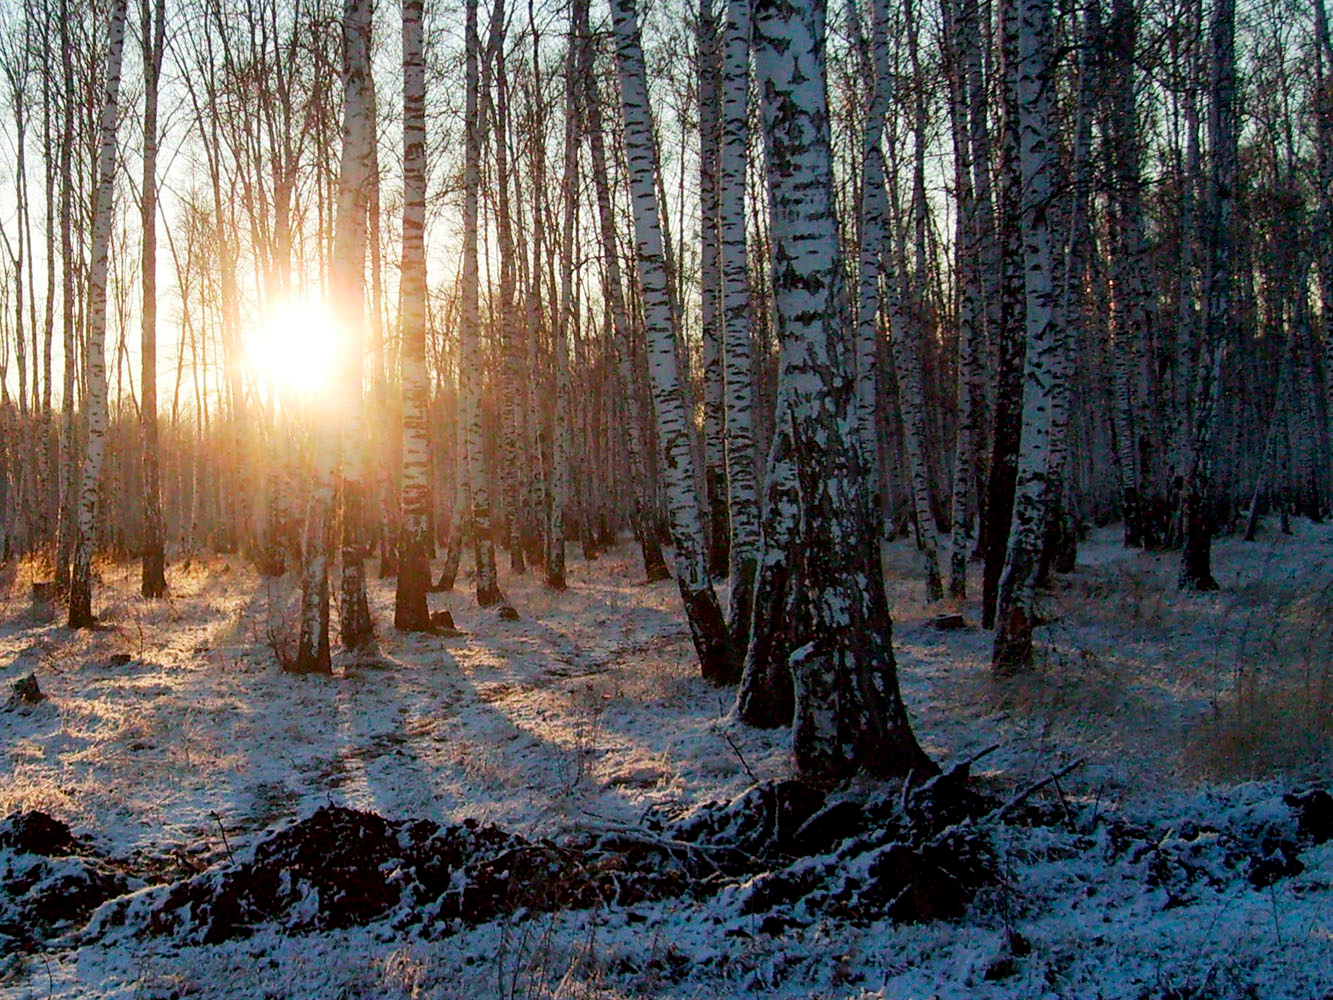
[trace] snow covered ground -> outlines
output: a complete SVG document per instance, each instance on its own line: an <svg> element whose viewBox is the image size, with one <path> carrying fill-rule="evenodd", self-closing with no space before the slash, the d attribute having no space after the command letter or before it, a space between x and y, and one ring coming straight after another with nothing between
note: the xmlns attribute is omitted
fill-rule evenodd
<svg viewBox="0 0 1333 1000"><path fill-rule="evenodd" d="M0 997L692 997L752 994L783 997L1323 997L1333 993L1333 842L1302 846L1299 872L1258 887L1229 852L1293 821L1282 792L1330 780L1333 704L1333 528L1295 522L1295 534L1216 544L1217 594L1178 595L1175 555L1124 551L1113 528L1094 532L1076 568L1048 599L1035 674L998 687L988 676L989 636L976 627L946 633L932 629L912 551L886 549L901 679L914 726L928 752L944 764L999 744L977 767L980 786L1001 796L1080 758L1086 763L1037 797L1065 817L1055 825L995 827L1002 882L981 895L961 922L898 926L871 912L858 919L815 918L764 934L720 898L502 919L437 941L379 926L292 937L268 926L246 940L186 948L165 940L69 941L46 954L0 957ZM336 664L333 678L290 677L277 670L272 646L295 628L296 580L261 581L236 558L218 557L170 570L171 600L152 604L137 598L138 565L105 565L96 598L106 629L73 634L28 601L28 570L10 570L0 611L0 690L33 671L50 699L30 710L0 709L0 815L40 808L90 836L105 855L172 876L244 853L265 833L330 803L442 824L475 817L531 838L681 812L789 773L785 733L755 732L728 719L731 693L699 680L674 584L640 585L634 550L625 545L591 563L571 559L567 592L549 593L534 575L501 578L522 619L510 623L475 607L466 590L431 597L467 634L453 639L393 633L391 585L374 581L371 597L383 654L375 666ZM979 602L957 607L975 627Z"/></svg>

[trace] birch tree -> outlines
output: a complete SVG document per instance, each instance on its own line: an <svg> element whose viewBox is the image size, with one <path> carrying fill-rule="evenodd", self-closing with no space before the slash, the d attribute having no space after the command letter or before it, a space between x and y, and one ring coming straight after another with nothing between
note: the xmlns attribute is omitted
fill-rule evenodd
<svg viewBox="0 0 1333 1000"><path fill-rule="evenodd" d="M593 52L591 44L581 46L582 60L578 73L585 86L584 107L605 276L604 286L612 316L616 361L626 405L625 436L631 480L633 527L639 543L646 582L665 580L669 575L656 531L649 494L651 488L641 412L635 387L634 349L617 244L601 102L592 58ZM572 0L577 32L584 38L591 38L587 0Z"/></svg>
<svg viewBox="0 0 1333 1000"><path fill-rule="evenodd" d="M483 441L481 394L481 374L478 260L478 208L480 145L478 110L480 44L477 21L477 0L465 0L465 151L463 216L464 230L463 253L463 301L460 358L460 376L462 384L461 414L467 438L467 460L470 465L471 513L476 563L475 585L477 603L484 608L503 602L497 579Z"/></svg>
<svg viewBox="0 0 1333 1000"><path fill-rule="evenodd" d="M570 337L576 335L577 308L574 296L574 236L578 212L579 82L577 78L581 40L578 36L577 19L571 18L566 58L565 89L564 160L561 187L563 214L560 243L560 295L555 326L553 359L556 388L553 413L553 436L549 523L545 572L547 585L559 590L566 588L565 509L569 502L570 420L570 361L568 347Z"/></svg>
<svg viewBox="0 0 1333 1000"><path fill-rule="evenodd" d="M701 332L704 391L703 395L705 484L709 534L708 568L715 577L728 573L729 537L725 450L725 417L719 199L721 58L716 0L699 0L696 21L696 67L700 152L699 156Z"/></svg>
<svg viewBox="0 0 1333 1000"><path fill-rule="evenodd" d="M145 537L141 584L142 595L147 598L162 598L166 592L163 514L160 491L160 459L158 442L156 296L156 248L158 116L158 95L165 35L165 0L141 0L141 16L145 95L143 172L141 194L141 223L143 231L141 336L142 394L140 411L142 434Z"/></svg>
<svg viewBox="0 0 1333 1000"><path fill-rule="evenodd" d="M1333 46L1325 0L1313 0L1314 8L1316 44L1315 104L1318 195L1318 262L1326 404L1330 437L1333 437Z"/></svg>
<svg viewBox="0 0 1333 1000"><path fill-rule="evenodd" d="M1026 329L1026 344L1022 417L1012 525L997 604L997 626L991 664L998 675L1009 675L1028 666L1031 658L1036 572L1042 544L1051 451L1052 409L1063 376L1063 335L1056 310L1050 211L1053 203L1054 137L1051 118L1050 57L1050 0L1018 0L1018 58L1016 82L1023 201L1022 226Z"/></svg>
<svg viewBox="0 0 1333 1000"><path fill-rule="evenodd" d="M694 483L694 463L690 420L683 401L677 363L675 322L667 285L667 272L658 208L654 145L638 19L633 0L611 0L636 241L636 255L648 344L650 377L668 511L674 545L676 577L704 677L718 683L734 682L739 672L723 616L706 564L706 547Z"/></svg>
<svg viewBox="0 0 1333 1000"><path fill-rule="evenodd" d="M790 661L795 690L793 745L798 772L815 781L830 781L858 771L882 775L928 774L936 770L914 739L898 689L888 608L878 561L878 535L867 504L856 437L855 386L849 320L844 313L825 76L825 9L822 1L758 0L753 9L753 54L765 132L776 316L783 335L785 391L791 394L786 420L800 492L801 591L812 638L793 652Z"/></svg>
<svg viewBox="0 0 1333 1000"><path fill-rule="evenodd" d="M896 261L896 267L885 264L891 347L898 387L898 399L908 466L914 537L922 556L927 600L935 601L944 596L938 557L937 533L932 508L927 449L927 414L922 382L925 268L924 173L925 113L919 87L914 102L914 166L913 209L917 254L916 269L909 293L904 235L901 231L894 241L885 222L875 225L882 239L881 261ZM887 33L875 47L875 88L886 88L885 103L891 97ZM867 181L873 176L882 186L883 168L880 160L877 171L867 171ZM910 48L915 58L915 24L909 28ZM866 195L883 201L883 194L871 195L868 187ZM882 10L878 16L882 23L888 19ZM884 219L884 208L877 214ZM919 66L915 75L920 80Z"/></svg>
<svg viewBox="0 0 1333 1000"><path fill-rule="evenodd" d="M422 0L402 0L403 73L403 158L404 190L400 303L400 371L402 398L402 518L395 603L395 628L406 631L423 631L430 628L427 594L430 584L428 517L429 489L428 378L426 368L426 264L424 242L426 188L425 123L425 65L423 51Z"/></svg>
<svg viewBox="0 0 1333 1000"><path fill-rule="evenodd" d="M103 106L101 111L98 183L94 205L88 285L84 405L87 433L78 506L78 531L74 549L69 600L68 627L75 628L93 627L91 558L96 542L96 519L103 464L107 419L107 396L105 348L108 257L112 223L116 159L116 144L123 49L128 0L114 0L110 13Z"/></svg>
<svg viewBox="0 0 1333 1000"><path fill-rule="evenodd" d="M1113 0L1104 46L1107 172L1109 180L1108 198L1111 256L1112 380L1114 401L1113 422L1125 544L1132 547L1151 546L1157 543L1148 526L1144 485L1150 472L1142 467L1140 441L1148 436L1138 396L1141 356L1147 345L1149 316L1143 212L1143 189L1140 159L1134 64L1137 34L1137 14L1130 0Z"/></svg>
<svg viewBox="0 0 1333 1000"><path fill-rule="evenodd" d="M1210 29L1211 53L1210 102L1208 124L1210 159L1208 205L1206 293L1203 340L1199 353L1193 393L1194 418L1182 503L1183 546L1179 582L1180 588L1204 591L1219 589L1211 571L1212 497L1212 445L1221 390L1221 364L1232 318L1233 250L1232 218L1238 175L1235 46L1235 0L1217 0Z"/></svg>
<svg viewBox="0 0 1333 1000"><path fill-rule="evenodd" d="M725 389L725 436L731 582L728 626L733 646L739 651L748 645L754 598L754 584L760 553L759 510L756 477L756 453L753 411L753 364L749 316L750 298L745 206L748 134L750 0L728 0L723 35L721 140L719 154L719 225Z"/></svg>
<svg viewBox="0 0 1333 1000"><path fill-rule="evenodd" d="M1024 207L1017 77L1021 60L1019 53L1019 19L1014 0L998 4L1001 120L998 179L1000 184L995 243L989 268L995 279L993 314L988 317L995 393L991 455L984 526L983 628L994 627L999 587L1007 556L1014 504L1025 384L1024 373L1026 342L1022 212Z"/></svg>
<svg viewBox="0 0 1333 1000"><path fill-rule="evenodd" d="M365 574L367 498L365 441L366 415L363 409L363 356L365 345L365 294L364 285L368 172L373 129L370 89L372 15L370 0L344 0L344 124L331 278L339 322L343 325L342 362L340 392L345 413L342 419L342 493L340 605L340 639L346 649L363 654L374 644L374 631L367 600Z"/></svg>
<svg viewBox="0 0 1333 1000"><path fill-rule="evenodd" d="M974 176L970 90L972 83L967 67L969 48L976 43L978 0L944 0L946 45L949 58L948 77L950 118L957 206L955 225L955 281L958 323L957 399L959 412L954 453L948 593L957 600L966 597L966 572L971 543L969 533L973 486L979 479L975 466L978 455L979 415L984 408L981 355L984 344L984 329L981 255L985 234L981 231Z"/></svg>
<svg viewBox="0 0 1333 1000"><path fill-rule="evenodd" d="M73 170L72 166L76 106L70 95L74 94L74 80L70 16L68 0L60 0L61 85L66 96L62 117L59 174L60 255L62 279L62 336L63 358L62 409L60 444L60 503L56 549L56 585L65 592L71 586L71 563L76 531L75 478L75 398L76 376L75 299Z"/></svg>

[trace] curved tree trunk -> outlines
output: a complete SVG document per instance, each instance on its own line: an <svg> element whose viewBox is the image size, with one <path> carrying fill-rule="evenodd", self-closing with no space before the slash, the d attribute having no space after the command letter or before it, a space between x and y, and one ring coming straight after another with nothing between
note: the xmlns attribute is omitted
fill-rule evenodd
<svg viewBox="0 0 1333 1000"><path fill-rule="evenodd" d="M736 715L746 724L760 728L776 728L791 724L794 712L794 692L789 659L793 649L801 644L804 633L799 595L800 553L800 496L784 395L779 401L777 423L771 449L766 480L762 555L757 566L752 603L752 622L735 709Z"/></svg>
<svg viewBox="0 0 1333 1000"><path fill-rule="evenodd" d="M691 421L684 404L678 372L676 336L658 210L651 118L637 16L632 0L612 0L637 249L637 259L649 348L649 368L670 523L675 548L676 576L704 677L719 683L735 682L739 666L730 643L722 612L705 563L705 539L696 499Z"/></svg>
<svg viewBox="0 0 1333 1000"><path fill-rule="evenodd" d="M600 98L592 60L592 45L583 45L579 74L585 85L584 101L605 273L604 285L611 309L617 367L626 403L625 438L630 469L634 531L639 542L645 577L649 583L666 579L669 575L653 521L644 433L634 387L633 346L617 247ZM591 38L587 0L574 0L573 7L579 35Z"/></svg>

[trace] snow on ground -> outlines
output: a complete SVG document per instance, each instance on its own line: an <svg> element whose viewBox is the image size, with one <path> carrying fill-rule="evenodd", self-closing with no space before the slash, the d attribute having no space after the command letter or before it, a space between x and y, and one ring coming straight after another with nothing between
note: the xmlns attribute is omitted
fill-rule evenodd
<svg viewBox="0 0 1333 1000"><path fill-rule="evenodd" d="M1187 823L1225 827L1270 807L1284 788L1329 777L1333 706L1333 529L1295 521L1295 535L1217 543L1218 594L1178 595L1175 555L1124 551L1113 528L1095 531L1076 568L1045 601L1035 674L999 687L988 677L989 636L976 627L945 633L931 627L915 553L896 545L886 550L901 682L920 739L944 763L997 744L979 779L1001 794L1081 757L1086 763L1051 790L1069 811L1069 829L1005 828L996 833L1006 883L981 897L962 923L899 927L882 920L818 921L768 936L707 905L669 901L620 910L501 920L438 942L404 938L383 926L290 938L270 928L245 941L186 949L163 942L70 946L41 957L0 959L0 997L694 997L751 993L787 997L1321 997L1333 990L1333 842L1303 853L1304 872L1259 890L1233 876L1172 891L1102 844L1105 816L1170 832ZM639 585L635 550L625 545L591 563L571 559L567 592L550 593L534 574L501 580L522 619L510 623L474 606L467 589L431 597L467 634L451 639L393 633L391 584L374 580L371 595L383 656L373 666L336 663L333 678L291 677L277 670L272 646L295 628L296 580L262 581L233 556L171 569L169 602L139 600L137 564L105 565L97 598L106 629L73 634L28 601L26 571L11 573L0 613L0 690L33 670L50 700L29 711L0 710L0 814L42 808L94 838L106 854L174 871L242 853L266 831L329 803L446 823L474 816L530 837L601 823L635 824L649 811L677 812L789 772L785 733L754 732L729 720L730 695L699 680L674 584ZM1009 928L1032 947L1006 967ZM975 627L979 601L957 607Z"/></svg>

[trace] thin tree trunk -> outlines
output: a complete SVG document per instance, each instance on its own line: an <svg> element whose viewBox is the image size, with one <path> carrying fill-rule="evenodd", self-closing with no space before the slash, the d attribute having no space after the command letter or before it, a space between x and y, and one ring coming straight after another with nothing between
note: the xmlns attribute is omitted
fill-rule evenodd
<svg viewBox="0 0 1333 1000"><path fill-rule="evenodd" d="M1049 212L1052 203L1054 139L1051 118L1051 91L1047 84L1050 62L1050 0L1020 0L1016 98L1019 112L1020 160L1024 206L1022 218L1026 314L1026 346L1022 418L1012 526L997 603L997 628L991 665L998 675L1010 675L1030 666L1036 577L1042 543L1048 494L1053 402L1064 377L1063 336L1057 311Z"/></svg>
<svg viewBox="0 0 1333 1000"><path fill-rule="evenodd" d="M561 591L566 587L566 552L565 509L569 502L570 422L571 418L569 338L576 335L578 317L573 285L575 227L577 222L579 118L578 80L579 48L581 42L576 19L571 22L566 60L564 159L561 189L563 216L560 247L561 288L555 327L553 360L556 390L553 411L553 438L549 521L546 551L545 577L548 586ZM585 508L581 514L586 522L587 513Z"/></svg>
<svg viewBox="0 0 1333 1000"><path fill-rule="evenodd" d="M72 100L66 99L64 110L60 159L60 194L63 370L60 469L60 513L57 538L56 567L56 586L65 593L71 585L71 561L76 530L75 486L76 450L75 401L77 367L75 333L75 258L73 240L74 215L72 166L75 111ZM74 94L74 81L68 0L61 0L60 27L63 92L67 95Z"/></svg>
<svg viewBox="0 0 1333 1000"><path fill-rule="evenodd" d="M696 23L696 64L700 143L699 156L701 329L703 371L704 477L709 533L708 566L714 578L728 574L729 536L725 450L725 402L722 315L722 281L720 247L719 183L721 62L715 0L699 0Z"/></svg>
<svg viewBox="0 0 1333 1000"><path fill-rule="evenodd" d="M1217 0L1211 29L1212 59L1208 129L1211 163L1208 203L1209 220L1207 286L1203 342L1200 349L1194 392L1194 423L1182 504L1183 544L1179 588L1205 591L1219 589L1211 572L1212 496L1212 444L1221 392L1221 364L1232 321L1233 249L1232 218L1238 172L1238 130L1235 103L1235 0Z"/></svg>
<svg viewBox="0 0 1333 1000"><path fill-rule="evenodd" d="M160 492L156 359L156 193L158 84L162 62L165 33L165 0L155 0L151 9L148 0L142 0L142 39L145 81L144 151L141 205L141 224L143 229L141 343L142 385L141 423L142 433L145 538L140 591L145 598L162 598L166 591L163 511Z"/></svg>
<svg viewBox="0 0 1333 1000"><path fill-rule="evenodd" d="M1325 403L1328 416L1329 434L1333 439L1333 46L1325 0L1313 0L1316 25L1316 85L1315 108L1319 189L1318 262L1322 328Z"/></svg>
<svg viewBox="0 0 1333 1000"><path fill-rule="evenodd" d="M468 441L467 459L471 467L472 518L476 564L476 600L481 607L488 607L504 601L497 579L483 438L481 398L483 362L480 349L480 323L478 269L478 207L480 144L478 116L478 63L480 47L477 22L477 0L465 0L465 54L466 64L463 283L463 304L460 361L462 385L462 413Z"/></svg>
<svg viewBox="0 0 1333 1000"><path fill-rule="evenodd" d="M636 239L638 267L649 346L649 367L672 537L675 545L676 576L704 677L718 683L733 683L740 668L730 643L723 614L705 564L706 546L696 497L691 422L684 404L678 372L676 335L658 209L652 128L637 16L632 0L612 0Z"/></svg>
<svg viewBox="0 0 1333 1000"><path fill-rule="evenodd" d="M1110 212L1113 363L1115 453L1120 480L1125 545L1132 547L1153 546L1158 541L1148 525L1144 484L1150 475L1140 461L1139 439L1148 432L1142 425L1137 386L1142 354L1148 342L1148 296L1142 204L1143 194L1138 135L1134 68L1137 16L1130 0L1113 0L1105 47L1106 83L1103 89L1107 110L1107 150L1110 185L1107 202Z"/></svg>
<svg viewBox="0 0 1333 1000"><path fill-rule="evenodd" d="M799 598L800 560L800 494L787 413L789 391L780 385L775 430L767 467L761 556L755 578L751 628L734 712L746 724L760 728L776 728L792 724L795 706L793 681L789 661L792 651L805 643L809 631Z"/></svg>
<svg viewBox="0 0 1333 1000"><path fill-rule="evenodd" d="M977 205L974 191L968 75L965 68L965 52L976 36L977 1L971 0L944 0L949 60L950 113L954 154L954 172L957 204L955 236L955 282L957 290L958 337L958 367L957 380L958 416L954 457L948 594L957 600L966 597L966 574L970 547L969 532L973 484L978 481L975 465L978 454L979 415L983 407L980 350L984 333L981 284L983 235L979 230Z"/></svg>
<svg viewBox="0 0 1333 1000"><path fill-rule="evenodd" d="M753 378L745 207L748 125L750 0L728 0L723 40L722 111L719 182L719 214L725 390L725 433L731 582L728 627L733 647L739 651L747 647L750 636L756 574L761 551L753 406Z"/></svg>
<svg viewBox="0 0 1333 1000"><path fill-rule="evenodd" d="M923 293L924 237L919 235L917 242L918 258L910 292L911 301L905 301L907 269L906 255L900 239L896 248L885 224L881 257L889 277L886 283L890 318L890 337L908 467L915 539L922 556L927 600L933 602L943 597L943 588L939 567L936 525L931 506L931 493L927 449L927 415L922 383L923 368L924 298ZM924 192L917 188L925 183L920 174L924 167L918 162L914 171L913 208L915 226L919 231L924 225ZM877 50L876 77L890 80L887 39ZM918 107L914 131L916 150L920 155L924 144L924 112ZM911 27L908 36L915 38L915 27ZM888 264L896 257L897 269ZM887 13L880 14L887 22ZM910 0L907 8L910 20Z"/></svg>
<svg viewBox="0 0 1333 1000"><path fill-rule="evenodd" d="M1021 426L1026 340L1024 329L1024 278L1021 215L1024 203L1019 158L1019 129L1016 93L1018 26L1012 0L1000 4L1002 82L1000 88L1003 110L1000 146L1000 202L998 240L998 282L992 341L996 396L985 522L982 624L986 628L993 628L1001 576L1007 555L1014 502Z"/></svg>
<svg viewBox="0 0 1333 1000"><path fill-rule="evenodd" d="M96 540L96 518L105 445L107 417L107 396L105 350L107 269L113 210L116 157L116 137L127 0L116 0L111 7L104 98L100 126L99 178L94 213L88 289L87 333L85 353L87 442L84 458L78 508L78 530L71 577L68 624L72 628L90 627L97 622L92 612L92 583L91 560Z"/></svg>
<svg viewBox="0 0 1333 1000"><path fill-rule="evenodd" d="M395 601L395 628L406 631L426 631L430 626L427 593L430 586L428 505L430 500L428 415L429 387L426 366L426 264L424 242L426 186L425 138L425 66L423 54L422 0L402 0L404 106L403 117L404 175L403 241L400 298L400 374L402 389L402 525L398 553L398 571Z"/></svg>
<svg viewBox="0 0 1333 1000"><path fill-rule="evenodd" d="M633 346L617 247L600 97L593 65L591 44L582 47L583 63L579 71L586 90L584 103L605 272L605 292L609 299L613 325L616 360L626 404L625 437L630 469L634 531L639 542L645 577L648 582L657 582L669 576L652 515L644 433L635 387ZM574 14L580 36L590 37L587 0L574 0Z"/></svg>
<svg viewBox="0 0 1333 1000"><path fill-rule="evenodd" d="M331 278L344 335L340 393L348 414L342 418L342 491L340 605L340 639L345 649L363 654L374 646L374 631L367 600L364 562L367 550L366 416L362 389L366 323L364 287L368 170L373 128L369 96L372 17L370 0L344 0L344 124Z"/></svg>

